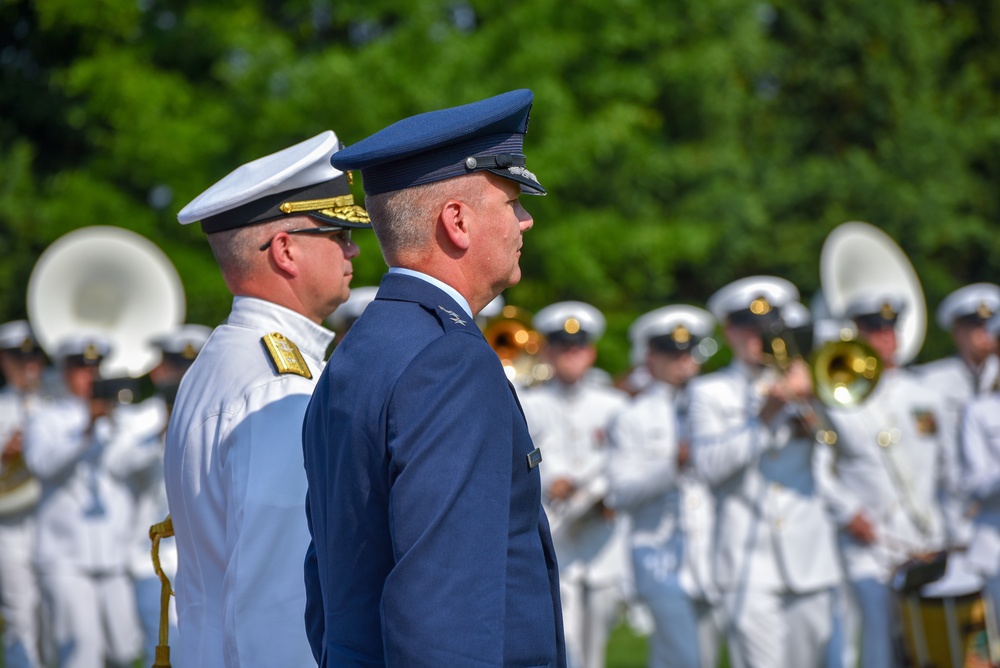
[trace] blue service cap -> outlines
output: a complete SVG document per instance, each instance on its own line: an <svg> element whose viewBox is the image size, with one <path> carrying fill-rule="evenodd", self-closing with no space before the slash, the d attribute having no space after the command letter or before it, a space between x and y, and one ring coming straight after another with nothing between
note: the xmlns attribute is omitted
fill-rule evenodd
<svg viewBox="0 0 1000 668"><path fill-rule="evenodd" d="M533 93L526 89L520 89L466 105L424 113L401 120L358 142L333 154L329 160L336 169L344 171L361 169L365 194L372 195L417 186L484 170L519 183L523 193L544 195L545 191L534 175L526 169L526 159L523 153L523 137L527 130Z"/></svg>

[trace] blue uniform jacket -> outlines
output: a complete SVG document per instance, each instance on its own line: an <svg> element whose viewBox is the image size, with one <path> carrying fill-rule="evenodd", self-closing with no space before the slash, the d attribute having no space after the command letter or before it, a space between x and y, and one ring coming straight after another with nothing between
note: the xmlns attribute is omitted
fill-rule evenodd
<svg viewBox="0 0 1000 668"><path fill-rule="evenodd" d="M312 539L305 561L307 633L319 666L478 666L565 666L557 565L546 518L541 508L539 470L528 465L533 446L520 406L496 356L473 321L446 293L418 278L390 273L383 279L378 294L335 351L314 392L303 426L304 457L309 487L306 507Z"/></svg>

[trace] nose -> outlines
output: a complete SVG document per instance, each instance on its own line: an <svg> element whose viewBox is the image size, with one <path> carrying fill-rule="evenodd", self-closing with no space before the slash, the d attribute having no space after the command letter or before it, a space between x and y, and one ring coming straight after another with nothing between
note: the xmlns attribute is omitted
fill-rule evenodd
<svg viewBox="0 0 1000 668"><path fill-rule="evenodd" d="M523 206L518 203L519 208L518 217L521 231L524 232L533 227L533 217L525 210Z"/></svg>
<svg viewBox="0 0 1000 668"><path fill-rule="evenodd" d="M360 249L356 242L352 238L345 243L340 243L342 248L345 259L350 259L356 257L360 254Z"/></svg>

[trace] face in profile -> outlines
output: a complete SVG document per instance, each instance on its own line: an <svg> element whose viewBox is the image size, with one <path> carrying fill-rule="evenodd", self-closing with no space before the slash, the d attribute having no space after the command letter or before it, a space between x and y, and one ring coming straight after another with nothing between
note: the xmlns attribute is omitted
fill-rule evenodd
<svg viewBox="0 0 1000 668"><path fill-rule="evenodd" d="M484 280L488 279L494 290L494 296L506 288L518 283L522 275L519 265L523 233L532 227L533 220L520 203L521 188L516 182L483 171L484 180L479 201L475 207L475 225L471 230L473 244L476 249Z"/></svg>

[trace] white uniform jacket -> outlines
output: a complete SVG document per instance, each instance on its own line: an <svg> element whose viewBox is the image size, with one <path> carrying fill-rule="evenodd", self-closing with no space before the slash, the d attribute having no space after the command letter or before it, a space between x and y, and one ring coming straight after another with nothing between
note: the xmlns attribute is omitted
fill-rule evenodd
<svg viewBox="0 0 1000 668"><path fill-rule="evenodd" d="M1000 394L992 393L973 400L967 408L962 431L962 463L964 490L973 503L976 512L973 518L974 530L968 553L970 563L985 577L994 578L1000 575Z"/></svg>
<svg viewBox="0 0 1000 668"><path fill-rule="evenodd" d="M541 451L544 464L540 467L543 501L552 529L553 542L559 563L560 578L569 581L582 581L592 585L620 584L626 572L624 526L615 519L608 519L598 512L597 505L607 493L609 450L607 446L607 430L614 416L627 405L628 395L614 388L586 381L571 386L555 381L521 392L521 403L533 442ZM554 502L546 496L551 483L560 478L568 478L578 489L577 495L566 502Z"/></svg>
<svg viewBox="0 0 1000 668"><path fill-rule="evenodd" d="M108 467L118 477L127 481L134 497L134 518L129 556L129 572L136 578L155 577L150 551L151 545L149 530L152 525L163 521L169 512L163 475L163 454L165 430L168 417L166 403L161 397L155 396L139 404L120 408L116 413L116 421L122 426L109 446L107 456ZM176 548L174 539L160 542L159 553L161 564L171 581L176 571Z"/></svg>
<svg viewBox="0 0 1000 668"><path fill-rule="evenodd" d="M42 482L42 494L37 511L37 542L35 561L40 570L71 567L90 574L124 573L132 523L132 499L126 483L112 474L106 463L107 446L115 431L114 417L99 417L89 435L90 411L88 402L74 397L66 397L46 404L28 419L23 446L24 458L29 469Z"/></svg>
<svg viewBox="0 0 1000 668"><path fill-rule="evenodd" d="M645 552L650 563L635 564L635 568L646 568L657 582L673 577L692 599L714 600L715 590L711 575L711 543L714 520L714 504L709 489L688 470L679 470L677 466L679 435L675 405L677 389L663 382L653 382L614 420L610 433L612 452L609 471L610 481L609 506L629 514L631 527L630 541L633 549Z"/></svg>
<svg viewBox="0 0 1000 668"><path fill-rule="evenodd" d="M770 424L762 424L756 416L764 400L762 381L745 365L736 362L719 371L691 381L690 421L692 434L692 455L697 473L711 486L716 498L716 518L714 576L719 589L725 591L747 588L777 592L808 593L836 586L840 577L833 528L819 488L822 466L829 466L829 451L803 432L790 407Z"/></svg>
<svg viewBox="0 0 1000 668"><path fill-rule="evenodd" d="M168 499L176 537L179 561L176 588L181 654L175 664L188 667L279 666L315 666L304 628L305 598L303 563L309 540L304 508L306 485L301 438L304 411L323 366L323 356L334 335L296 312L255 298L236 297L228 321L216 329L182 380L169 424L164 461ZM298 346L313 378L277 372L261 338L276 331Z"/></svg>
<svg viewBox="0 0 1000 668"><path fill-rule="evenodd" d="M1000 378L1000 362L996 355L990 355L979 369L971 369L959 355L953 355L914 368L915 372L921 376L927 386L933 388L942 395L945 410L949 412L948 419L957 431L961 429L964 409L973 398L988 393ZM961 435L956 432L956 439Z"/></svg>
<svg viewBox="0 0 1000 668"><path fill-rule="evenodd" d="M864 546L841 530L840 541L848 576L854 580L870 577L887 583L894 569L912 554L944 548L950 542L945 532L959 531L960 507L954 492L957 470L955 428L951 425L940 394L918 375L905 369L892 369L884 372L875 390L860 406L848 409L829 409L837 434L835 474L829 481L829 500L839 526L843 527L861 511L875 527L876 543Z"/></svg>

